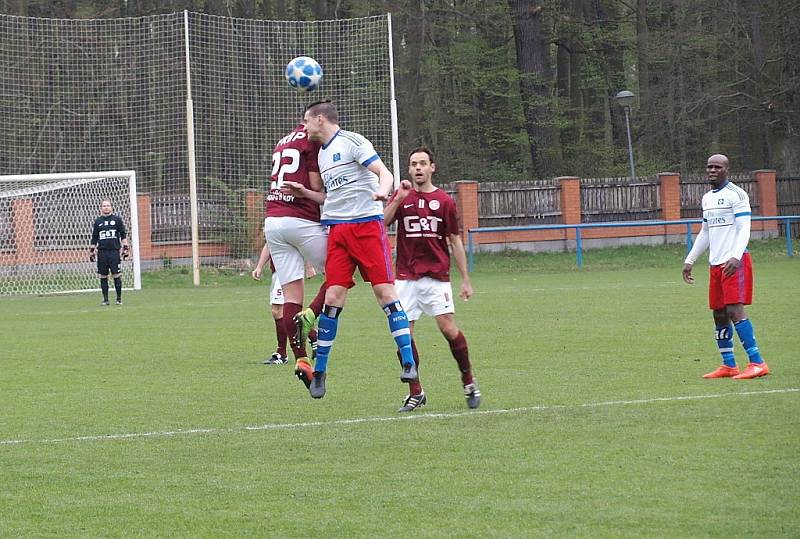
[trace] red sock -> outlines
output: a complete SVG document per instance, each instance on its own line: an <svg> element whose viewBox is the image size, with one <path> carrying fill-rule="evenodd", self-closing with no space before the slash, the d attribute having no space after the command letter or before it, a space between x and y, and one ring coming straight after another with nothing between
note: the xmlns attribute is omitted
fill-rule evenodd
<svg viewBox="0 0 800 539"><path fill-rule="evenodd" d="M418 378L412 382L409 383L409 394L413 395L417 395L423 392L420 380L418 374ZM419 365L420 361L419 354L416 347L415 341L412 337L411 344L412 352L417 369L419 369ZM402 366L402 362L401 355L398 349L397 354L398 359Z"/></svg>
<svg viewBox="0 0 800 539"><path fill-rule="evenodd" d="M458 334L452 341L448 340L451 352L458 365L461 374L462 384L467 385L473 382L473 377L471 371L471 365L469 359L468 344L463 334L460 330Z"/></svg>
<svg viewBox="0 0 800 539"><path fill-rule="evenodd" d="M302 305L290 302L285 302L283 308L284 331L286 335L295 335L296 329L294 322L294 316L302 310ZM294 339L289 339L291 348L294 354L296 359L302 357L306 357L305 343L296 343L300 346L296 346Z"/></svg>
<svg viewBox="0 0 800 539"><path fill-rule="evenodd" d="M326 282L323 282L318 292L318 293L309 305L309 307L314 313L316 317L319 317L324 304L325 294L328 288Z"/></svg>
<svg viewBox="0 0 800 539"><path fill-rule="evenodd" d="M284 357L286 357L287 334L285 331L283 324L283 317L278 319L274 319L276 330L277 347L276 351Z"/></svg>

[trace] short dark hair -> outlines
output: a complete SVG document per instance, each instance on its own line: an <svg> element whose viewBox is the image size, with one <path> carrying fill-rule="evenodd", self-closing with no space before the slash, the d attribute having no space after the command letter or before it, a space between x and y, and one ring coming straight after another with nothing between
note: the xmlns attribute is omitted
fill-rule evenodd
<svg viewBox="0 0 800 539"><path fill-rule="evenodd" d="M434 163L435 161L434 156L431 150L424 146L421 146L414 149L408 154L409 160L413 154L418 153L427 153L430 163Z"/></svg>
<svg viewBox="0 0 800 539"><path fill-rule="evenodd" d="M339 120L337 110L329 98L312 103L307 107L304 112L309 112L311 116L321 115L334 124L338 124Z"/></svg>

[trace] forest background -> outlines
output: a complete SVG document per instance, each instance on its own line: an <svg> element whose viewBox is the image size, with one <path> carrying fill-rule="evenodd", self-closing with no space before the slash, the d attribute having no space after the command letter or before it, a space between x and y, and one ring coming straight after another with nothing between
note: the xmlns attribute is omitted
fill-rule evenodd
<svg viewBox="0 0 800 539"><path fill-rule="evenodd" d="M613 96L623 88L637 95L631 114L633 144L639 177L665 171L688 173L702 170L708 154L721 151L731 158L733 170L777 169L780 176L800 175L800 2L737 0L317 0L223 0L191 1L115 0L0 0L0 14L54 18L108 18L145 16L185 10L234 17L279 20L326 20L392 13L401 152L421 144L432 147L448 180L520 180L568 175L592 177L629 175L624 112Z"/></svg>

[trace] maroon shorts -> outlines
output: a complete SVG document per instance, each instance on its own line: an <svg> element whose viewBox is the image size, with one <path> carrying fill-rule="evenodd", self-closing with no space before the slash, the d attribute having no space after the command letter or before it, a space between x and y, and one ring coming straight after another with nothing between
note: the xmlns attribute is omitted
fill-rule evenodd
<svg viewBox="0 0 800 539"><path fill-rule="evenodd" d="M344 286L350 289L355 284L352 278L356 266L364 279L374 285L394 282L392 267L391 250L383 219L355 223L335 224L330 226L328 238L327 256L325 270L325 279L328 286Z"/></svg>
<svg viewBox="0 0 800 539"><path fill-rule="evenodd" d="M745 252L740 262L740 266L732 276L723 276L724 265L710 266L709 299L709 307L713 310L723 309L726 305L739 304L750 305L752 301L753 289L753 275L751 258L749 253Z"/></svg>

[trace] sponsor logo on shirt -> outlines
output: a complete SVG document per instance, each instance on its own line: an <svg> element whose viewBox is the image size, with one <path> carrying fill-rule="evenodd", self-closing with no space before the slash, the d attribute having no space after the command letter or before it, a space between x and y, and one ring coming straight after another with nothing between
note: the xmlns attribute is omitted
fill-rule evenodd
<svg viewBox="0 0 800 539"><path fill-rule="evenodd" d="M330 191L338 188L344 185L352 182L353 180L346 175L338 176L338 177L333 174L329 173L325 173L323 176L323 182L325 186L326 190Z"/></svg>
<svg viewBox="0 0 800 539"><path fill-rule="evenodd" d="M438 231L439 223L443 222L443 219L434 216L424 217L420 217L413 215L404 217L403 222L404 229L408 238L420 237L441 239L441 235Z"/></svg>
<svg viewBox="0 0 800 539"><path fill-rule="evenodd" d="M334 154L333 155L333 162L337 162L341 160L341 155L340 153L336 153Z"/></svg>

